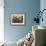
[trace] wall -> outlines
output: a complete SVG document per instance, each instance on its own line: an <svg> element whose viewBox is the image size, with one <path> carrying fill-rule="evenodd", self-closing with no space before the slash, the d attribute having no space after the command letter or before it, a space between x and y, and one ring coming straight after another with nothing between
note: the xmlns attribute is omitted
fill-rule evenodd
<svg viewBox="0 0 46 46"><path fill-rule="evenodd" d="M43 16L43 23L41 20L40 25L41 25L46 27L46 19L45 21L46 17L46 10L43 12L42 18ZM46 0L41 0L40 3L40 7L41 11L44 9L46 9L46 4Z"/></svg>
<svg viewBox="0 0 46 46"><path fill-rule="evenodd" d="M10 41L17 41L21 38L25 36L28 32L32 30L32 24L36 24L33 22L34 17L38 16L34 13L40 10L40 0L4 0L4 29L5 33L4 31L5 40ZM26 24L23 26L15 26L11 25L10 18L11 20L10 16L11 18L11 13L24 13L26 17Z"/></svg>

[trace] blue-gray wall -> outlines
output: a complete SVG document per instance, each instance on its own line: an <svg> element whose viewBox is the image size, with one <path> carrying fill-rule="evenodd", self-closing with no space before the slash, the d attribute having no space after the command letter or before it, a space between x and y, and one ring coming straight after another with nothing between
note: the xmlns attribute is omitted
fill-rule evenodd
<svg viewBox="0 0 46 46"><path fill-rule="evenodd" d="M40 0L4 0L4 26L5 30L4 28L5 32L4 34L5 36L5 40L10 41L17 41L21 38L25 36L28 32L32 30L32 24L34 24L33 20L34 18L35 16L36 18L36 14L35 14L38 10L39 12L40 6ZM11 16L11 13L24 13L26 17L26 24L23 26L14 26L9 23L11 23L10 21L11 17L10 19Z"/></svg>
<svg viewBox="0 0 46 46"><path fill-rule="evenodd" d="M44 22L40 21L40 25L45 26L46 28L46 10L43 12L42 18L43 16L43 21ZM43 11L41 10L46 9L46 4L46 0L41 0L40 3L40 10Z"/></svg>

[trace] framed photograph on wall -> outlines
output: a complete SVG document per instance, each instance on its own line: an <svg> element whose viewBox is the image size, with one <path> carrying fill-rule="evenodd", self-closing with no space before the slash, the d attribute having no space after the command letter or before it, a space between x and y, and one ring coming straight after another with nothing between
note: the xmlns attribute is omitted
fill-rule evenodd
<svg viewBox="0 0 46 46"><path fill-rule="evenodd" d="M24 25L25 23L25 14L18 14L14 13L16 14L11 14L11 24L14 25Z"/></svg>

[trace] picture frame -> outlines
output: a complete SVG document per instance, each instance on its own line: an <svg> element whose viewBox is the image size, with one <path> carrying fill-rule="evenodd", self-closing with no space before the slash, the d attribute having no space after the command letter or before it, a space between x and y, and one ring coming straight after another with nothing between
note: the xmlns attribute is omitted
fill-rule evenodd
<svg viewBox="0 0 46 46"><path fill-rule="evenodd" d="M24 25L25 23L25 14L18 14L14 13L16 14L11 14L11 24L14 25Z"/></svg>

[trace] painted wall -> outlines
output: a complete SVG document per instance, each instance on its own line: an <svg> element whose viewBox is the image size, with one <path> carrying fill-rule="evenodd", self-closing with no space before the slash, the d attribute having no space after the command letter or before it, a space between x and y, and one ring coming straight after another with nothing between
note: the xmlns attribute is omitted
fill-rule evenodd
<svg viewBox="0 0 46 46"><path fill-rule="evenodd" d="M4 28L5 32L4 34L5 36L5 40L10 41L17 41L21 38L25 36L28 32L32 30L32 24L36 24L33 22L34 17L38 16L34 13L38 11L39 11L40 7L40 0L4 0L4 24L5 30ZM23 26L15 26L11 25L10 18L11 20L10 16L11 18L11 13L24 13L26 17L26 24Z"/></svg>
<svg viewBox="0 0 46 46"><path fill-rule="evenodd" d="M46 0L41 0L40 3L40 7L41 11L44 9L46 9ZM46 27L46 19L45 21L46 17L46 11L44 11L42 17L43 15L43 20L44 18L43 23L41 20L40 25L41 25Z"/></svg>

